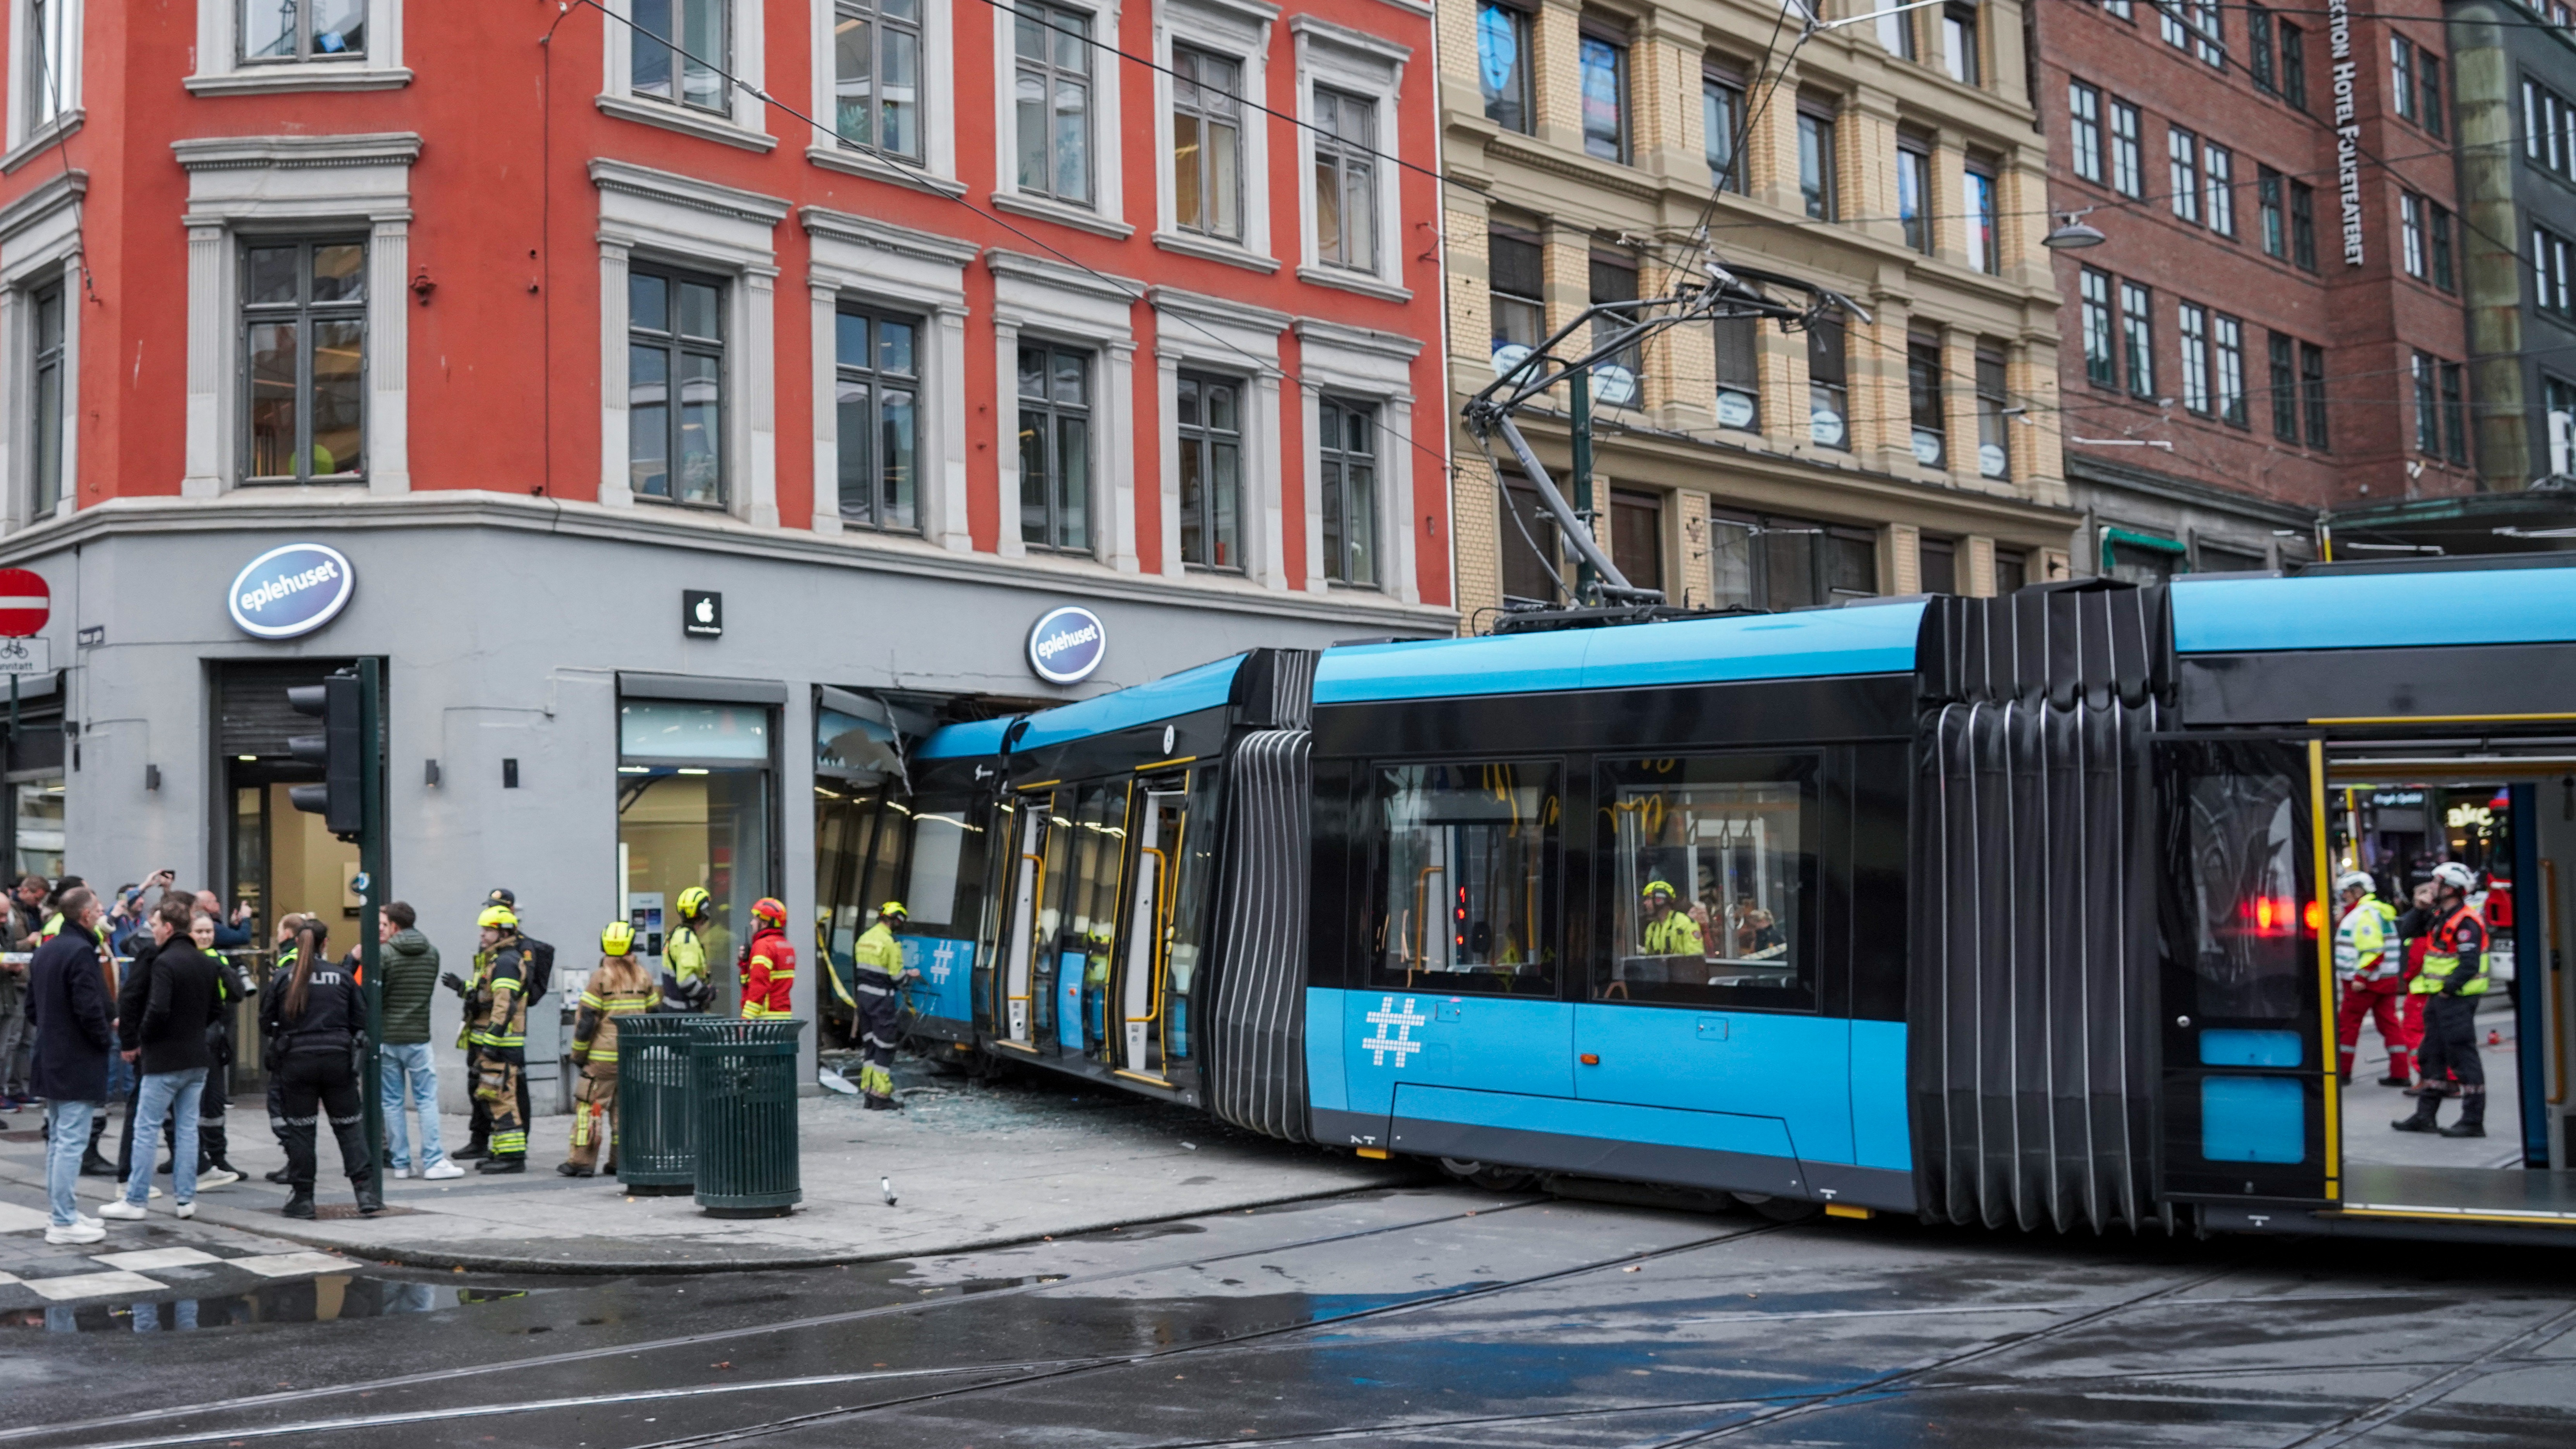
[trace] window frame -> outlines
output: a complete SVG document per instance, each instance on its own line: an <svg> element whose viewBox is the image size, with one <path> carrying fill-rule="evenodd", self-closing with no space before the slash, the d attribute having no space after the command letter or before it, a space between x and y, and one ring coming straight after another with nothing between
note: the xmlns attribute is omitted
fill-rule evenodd
<svg viewBox="0 0 2576 1449"><path fill-rule="evenodd" d="M659 278L666 286L666 315L673 319L671 327L659 330L640 327L628 306L623 344L629 359L639 348L651 346L664 350L671 364L690 356L713 359L717 388L717 429L710 455L715 459L716 479L713 500L688 500L679 495L680 440L685 427L679 395L680 368L666 367L663 470L669 492L657 495L632 486L635 460L634 379L631 361L625 370L629 485L632 498L661 505L714 512L732 512L737 484L732 448L738 401L733 373L735 320L732 315L737 278L692 267L630 258L626 283L630 299L637 278ZM682 333L678 325L678 288L694 284L714 287L719 335L711 340Z"/></svg>
<svg viewBox="0 0 2576 1449"><path fill-rule="evenodd" d="M1969 157L1962 164L1962 198L1967 258L1971 269L1986 275L2001 275L2001 246L1999 165L1983 158Z"/></svg>
<svg viewBox="0 0 2576 1449"><path fill-rule="evenodd" d="M1174 229L1220 244L1243 245L1249 233L1247 164L1250 150L1243 83L1249 67L1245 60L1199 43L1176 40L1171 45L1168 148ZM1232 228L1229 232L1212 220L1193 220L1182 213L1180 134L1182 117L1191 116L1198 129L1195 182L1203 210L1220 200L1211 178L1216 162L1208 140L1212 128L1230 128L1233 134ZM1231 105L1232 116L1221 115L1202 101L1194 104L1183 99L1183 87L1201 95L1214 89L1199 76L1210 63L1233 67L1233 89L1213 91ZM1185 60L1202 69L1184 78L1193 68Z"/></svg>
<svg viewBox="0 0 2576 1449"><path fill-rule="evenodd" d="M1490 342L1489 359L1507 346L1533 348L1549 335L1544 294L1545 274L1545 243L1541 234L1498 222L1489 222L1487 233L1488 254L1487 283ZM1539 285L1533 294L1506 290L1504 268L1496 264L1497 242L1530 249L1535 255L1533 271ZM1504 338L1502 322L1508 310L1514 316L1525 315L1533 324L1528 342Z"/></svg>
<svg viewBox="0 0 2576 1449"><path fill-rule="evenodd" d="M2116 194L2143 200L2143 114L2137 105L2112 96L2109 100L2110 186Z"/></svg>
<svg viewBox="0 0 2576 1449"><path fill-rule="evenodd" d="M2286 261L2289 257L2289 228L2283 175L2269 166L2258 163L2257 189L2258 194L2259 242L2264 255Z"/></svg>
<svg viewBox="0 0 2576 1449"><path fill-rule="evenodd" d="M838 409L837 384L862 381L869 389L866 447L875 477L866 481L870 495L865 515L853 513L848 491L848 457L852 444L851 431L846 425L836 428L839 469L835 475L836 495L834 512L843 527L893 534L925 534L924 459L928 452L925 424L931 415L926 399L929 325L927 319L842 299L834 307L835 326L841 318L860 318L866 322L868 362L857 366L841 359L836 340L833 364ZM887 511L887 462L883 446L884 400L888 383L911 390L913 415L911 523L889 523L881 515ZM882 363L879 329L890 324L912 328L912 367L909 373L891 370Z"/></svg>
<svg viewBox="0 0 2576 1449"><path fill-rule="evenodd" d="M2437 361L2445 438L2444 459L2451 464L2464 467L2468 462L2463 367L2459 362Z"/></svg>
<svg viewBox="0 0 2576 1449"><path fill-rule="evenodd" d="M2180 364L2180 402L2187 412L2204 417L2213 416L2209 346L2209 311L2204 305L2187 302L2177 302L2177 345Z"/></svg>
<svg viewBox="0 0 2576 1449"><path fill-rule="evenodd" d="M2410 191L2400 191L2401 265L2406 276L2425 281L2428 277L2428 241L2425 233L2424 198Z"/></svg>
<svg viewBox="0 0 2576 1449"><path fill-rule="evenodd" d="M2428 198L2426 222L2430 249L2430 281L2435 288L2446 293L2456 293L2458 277L2453 241L2453 214L2446 208Z"/></svg>
<svg viewBox="0 0 2576 1449"><path fill-rule="evenodd" d="M1317 453L1323 496L1330 506L1322 510L1323 576L1334 586L1375 590L1384 588L1385 565L1378 537L1385 468L1377 445L1384 405L1376 399L1360 399L1329 390L1318 395ZM1367 577L1356 577L1343 566L1349 555L1349 537L1355 527L1367 535L1363 547L1369 566ZM1355 426L1369 444L1363 451L1344 446L1345 429ZM1366 470L1367 481L1354 490L1350 475L1355 467ZM1337 540L1334 518L1342 520Z"/></svg>
<svg viewBox="0 0 2576 1449"><path fill-rule="evenodd" d="M736 86L726 75L739 72L735 55L741 23L735 0L659 0L668 7L675 34L665 36L647 29L644 20L634 14L637 0L626 0L626 93L631 97L671 106L685 113L717 117L726 122L736 121ZM721 53L709 59L718 102L714 105L690 98L682 36L688 29L684 16L694 7L709 9L720 18L724 33ZM671 93L645 89L635 78L646 47L658 45L669 54Z"/></svg>
<svg viewBox="0 0 2576 1449"><path fill-rule="evenodd" d="M1762 432L1760 319L1752 317L1718 318L1712 325L1711 337L1714 366L1714 410L1719 428L1756 433ZM1742 416L1729 422L1728 395L1736 397ZM1730 357L1729 336L1741 338L1741 357Z"/></svg>
<svg viewBox="0 0 2576 1449"><path fill-rule="evenodd" d="M2313 274L2318 271L2317 243L2313 187L2294 179L2288 181L2291 254L2292 265Z"/></svg>
<svg viewBox="0 0 2576 1449"><path fill-rule="evenodd" d="M2296 369L2294 339L2278 331L2268 331L2267 336L2267 358L2269 370L2270 402L2273 420L2272 435L2276 441L2296 446L2301 440L2299 381Z"/></svg>
<svg viewBox="0 0 2576 1449"><path fill-rule="evenodd" d="M1534 134L1537 120L1532 49L1533 24L1530 10L1506 0L1478 0L1475 17L1480 98L1483 118L1502 129L1519 134ZM1515 48L1511 72L1506 81L1516 81L1517 93L1505 103L1519 107L1520 125L1495 115L1497 99L1483 92L1483 67L1487 12L1505 17Z"/></svg>
<svg viewBox="0 0 2576 1449"><path fill-rule="evenodd" d="M1101 394L1103 348L1024 334L1016 340L1016 352L1023 358L1032 351L1042 355L1046 395L1034 397L1018 390L1021 367L1014 367L1013 390L1019 433L1012 441L1021 459L1017 527L1012 530L1024 551L1072 557L1097 557L1104 542L1100 507L1102 488L1096 463L1104 405ZM1066 458L1062 422L1079 419L1083 426L1083 442L1079 455L1083 473L1083 539L1064 543L1062 497ZM1038 431L1047 464L1039 484L1045 490L1043 539L1027 537L1029 480L1024 442L1033 415L1045 421ZM1058 358L1079 359L1084 397L1079 403L1062 403L1052 395Z"/></svg>
<svg viewBox="0 0 2576 1449"><path fill-rule="evenodd" d="M1180 470L1175 476L1175 487L1180 490L1181 563L1184 571L1207 574L1243 575L1249 571L1245 548L1248 457L1253 430L1248 426L1252 387L1244 377L1183 367L1176 370L1176 403L1172 422ZM1209 396L1212 389L1231 390L1234 422L1232 428L1221 428L1210 420ZM1201 494L1197 527L1193 530L1186 488L1194 452ZM1231 483L1218 480L1217 464L1227 447L1232 449L1233 462ZM1190 394L1197 396L1196 421L1185 421ZM1223 494L1231 492L1231 522L1229 526ZM1224 552L1230 545L1234 560L1225 562Z"/></svg>
<svg viewBox="0 0 2576 1449"><path fill-rule="evenodd" d="M371 391L374 333L370 314L375 264L373 238L365 232L328 230L314 233L243 236L234 252L234 337L237 398L236 476L243 487L366 485L371 473L374 424ZM316 476L311 470L314 443L315 324L320 321L354 322L360 327L360 363L356 378L360 438L358 470ZM290 319L296 330L295 470L285 475L253 472L255 391L251 332L262 320ZM360 293L356 300L317 305L311 298L314 254L319 247L353 245L361 252ZM253 303L247 282L253 252L291 245L296 253L298 299L291 303Z"/></svg>
<svg viewBox="0 0 2576 1449"><path fill-rule="evenodd" d="M2202 225L2202 186L2200 164L2200 139L2196 133L2180 125L2168 125L2168 202L2171 213L2179 219L2194 225Z"/></svg>
<svg viewBox="0 0 2576 1449"><path fill-rule="evenodd" d="M2283 21L2277 26L2281 55L2279 95L2284 102L2303 112L2309 111L2304 47L2305 33L2301 27Z"/></svg>
<svg viewBox="0 0 2576 1449"><path fill-rule="evenodd" d="M2117 389L2120 381L2119 341L2113 306L2114 279L2109 272L2089 266L2079 266L2079 311L2087 380L2095 386Z"/></svg>
<svg viewBox="0 0 2576 1449"><path fill-rule="evenodd" d="M1900 130L1897 140L1897 190L1899 227L1908 248L1927 256L1937 254L1938 231L1935 222L1937 188L1933 170L1933 149L1930 143Z"/></svg>
<svg viewBox="0 0 2576 1449"><path fill-rule="evenodd" d="M2129 395L2150 400L2155 394L2155 367L2153 353L2153 288L2125 279L2118 279L2117 286L2123 365Z"/></svg>
<svg viewBox="0 0 2576 1449"><path fill-rule="evenodd" d="M1585 156L1622 165L1633 163L1634 108L1631 39L1598 22L1587 21L1580 24L1577 37L1576 68L1579 134ZM1609 80L1612 90L1612 118L1616 133L1605 141L1594 134L1591 87L1596 74L1596 48L1610 57ZM1608 144L1609 151L1595 149L1596 144Z"/></svg>
<svg viewBox="0 0 2576 1449"><path fill-rule="evenodd" d="M29 520L40 520L57 512L71 482L67 469L73 333L71 278L58 274L51 279L23 288L18 299L26 314L27 356L28 476ZM54 313L53 338L46 338L45 315L49 305Z"/></svg>
<svg viewBox="0 0 2576 1449"><path fill-rule="evenodd" d="M2106 183L2103 94L2100 88L2070 76L2068 91L2071 167L2077 178L2098 185Z"/></svg>
<svg viewBox="0 0 2576 1449"><path fill-rule="evenodd" d="M1838 322L1821 316L1807 326L1809 426L1807 439L1813 446L1839 452L1853 452L1850 406L1848 330ZM1837 421L1838 434L1830 439L1819 437L1816 419L1819 411L1830 411ZM1819 375L1817 364L1822 357L1834 361L1830 377ZM1836 405L1830 409L1818 408L1819 394L1830 395ZM1838 346L1820 346L1820 340L1829 335L1837 340Z"/></svg>
<svg viewBox="0 0 2576 1449"><path fill-rule="evenodd" d="M1839 221L1838 155L1838 116L1820 103L1801 100L1797 112L1797 145L1799 161L1799 191L1806 216L1828 222ZM1811 173L1809 161L1816 163Z"/></svg>
<svg viewBox="0 0 2576 1449"><path fill-rule="evenodd" d="M2442 450L2441 425L2436 388L2436 359L2418 348L2411 353L2410 377L2416 421L2414 432L2414 451L2438 460Z"/></svg>
<svg viewBox="0 0 2576 1449"><path fill-rule="evenodd" d="M2010 402L2008 382L2009 358L1994 345L1979 345L1974 354L1974 391L1978 428L1977 476L1994 480L2007 480L2012 476L2014 451L2011 446L2010 419L2015 415ZM1990 448L2001 459L1999 463L1987 453Z"/></svg>
<svg viewBox="0 0 2576 1449"><path fill-rule="evenodd" d="M2233 240L2237 235L2233 194L2235 184L2233 170L2234 154L2231 149L2211 143L2204 138L2202 143L2201 172L2205 195L2203 210L2207 226L2212 233Z"/></svg>
<svg viewBox="0 0 2576 1449"><path fill-rule="evenodd" d="M1309 132L1308 203L1316 220L1311 238L1318 266L1372 277L1381 276L1385 258L1382 242L1385 200L1377 157L1381 98L1317 81L1311 88L1316 124ZM1354 238L1348 198L1354 194L1367 196L1369 211L1363 232L1369 249L1365 261L1327 254L1324 239L1325 213L1320 191L1321 175L1327 168L1333 173L1338 201L1333 211L1340 224L1333 251L1346 252ZM1364 119L1366 134L1357 140L1347 139L1323 121L1325 97L1332 96L1334 112L1352 111Z"/></svg>
<svg viewBox="0 0 2576 1449"><path fill-rule="evenodd" d="M2227 425L2241 429L2250 429L2243 338L2244 325L2241 318L2213 310L2211 314L2211 375L2214 409L2219 419Z"/></svg>
<svg viewBox="0 0 2576 1449"><path fill-rule="evenodd" d="M1738 134L1744 125L1746 92L1740 79L1720 72L1714 65L1704 64L1702 75L1704 150L1711 167L1711 185L1716 190L1741 194L1748 192L1742 153L1744 137ZM1716 135L1708 127L1712 100L1727 119L1725 153L1721 156Z"/></svg>
<svg viewBox="0 0 2576 1449"><path fill-rule="evenodd" d="M377 18L367 0L356 0L362 40L357 49L334 52L315 49L313 0L300 0L295 4L296 18L295 53L263 56L251 54L248 11L263 0L223 0L234 29L233 56L236 71L283 66L356 62L363 64L375 40L374 25ZM219 0L198 0L202 5Z"/></svg>
<svg viewBox="0 0 2576 1449"><path fill-rule="evenodd" d="M2298 342L2301 394L2306 427L2306 447L2318 451L2328 451L2330 446L2328 403L2323 349L2320 344Z"/></svg>
<svg viewBox="0 0 2576 1449"><path fill-rule="evenodd" d="M1104 195L1100 117L1105 89L1097 73L1092 43L1103 16L1095 11L1041 0L1013 0L996 11L1003 30L1003 54L1009 65L998 100L1008 122L1003 131L1009 189L1014 194L1080 210L1102 211ZM1019 91L1022 81L1033 74L1041 81L1045 115L1052 117L1059 85L1073 85L1081 95L1084 120L1080 137L1083 194L1074 197L1056 188L1064 159L1058 155L1058 129L1051 124L1043 126L1041 179L1034 185L1023 172L1027 158ZM1036 58L1020 53L1018 22L1025 18L1041 31L1068 33L1053 19L1059 16L1080 22L1075 52L1083 58L1079 68L1060 64L1053 53L1058 41L1040 41L1044 52Z"/></svg>
<svg viewBox="0 0 2576 1449"><path fill-rule="evenodd" d="M2418 116L2416 84L2415 51L2410 39L2401 33L2391 32L2389 37L2390 87L2394 112L2399 118L2414 121Z"/></svg>
<svg viewBox="0 0 2576 1449"><path fill-rule="evenodd" d="M1949 463L1948 436L1942 348L1938 337L1909 336L1904 357L1911 454L1917 465L1934 470L1946 469Z"/></svg>
<svg viewBox="0 0 2576 1449"><path fill-rule="evenodd" d="M886 15L885 0L832 0L828 13L831 57L827 63L834 101L832 132L835 144L842 149L922 166L931 160L929 94L932 89L932 39L928 0L915 0L915 13L908 19ZM854 20L869 25L871 108L881 108L884 103L886 36L906 33L912 38L916 90L911 105L910 128L915 144L911 149L898 149L883 142L883 116L872 117L871 132L877 139L864 142L853 139L841 122L838 30L844 22Z"/></svg>
<svg viewBox="0 0 2576 1449"><path fill-rule="evenodd" d="M1563 821L1573 813L1562 808L1573 773L1571 760L1563 753L1503 751L1466 756L1421 757L1394 755L1365 759L1354 771L1358 824L1366 842L1359 854L1363 882L1353 919L1360 969L1354 974L1365 983L1449 995L1557 997L1563 986L1568 955L1565 892L1567 848ZM1547 771L1539 788L1543 805L1537 815L1540 889L1534 905L1540 941L1526 944L1527 966L1546 964L1546 970L1504 976L1465 971L1407 970L1400 984L1389 980L1384 951L1374 940L1379 928L1397 920L1397 903L1390 898L1393 832L1386 827L1391 771L1451 769L1466 779L1502 767L1534 767ZM1560 804L1554 813L1543 808L1549 798ZM1429 922L1426 901L1422 926L1426 938Z"/></svg>
<svg viewBox="0 0 2576 1449"><path fill-rule="evenodd" d="M1957 83L1972 87L1983 86L1982 40L1978 6L1974 4L1949 3L1940 11L1944 74Z"/></svg>

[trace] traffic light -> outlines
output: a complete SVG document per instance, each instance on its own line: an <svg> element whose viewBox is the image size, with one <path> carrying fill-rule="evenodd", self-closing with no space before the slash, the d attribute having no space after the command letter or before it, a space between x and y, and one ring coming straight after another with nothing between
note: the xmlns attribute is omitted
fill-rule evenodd
<svg viewBox="0 0 2576 1449"><path fill-rule="evenodd" d="M324 815L327 827L341 839L355 839L365 827L363 796L366 746L362 721L362 682L353 674L334 674L318 685L294 687L287 691L291 705L297 712L322 718L324 734L289 738L288 747L293 758L322 766L325 780L321 783L292 785L289 799L297 810Z"/></svg>

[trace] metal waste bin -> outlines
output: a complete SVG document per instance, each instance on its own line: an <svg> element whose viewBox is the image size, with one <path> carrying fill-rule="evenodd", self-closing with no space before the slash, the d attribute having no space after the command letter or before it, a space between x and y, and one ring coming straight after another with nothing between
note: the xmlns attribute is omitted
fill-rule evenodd
<svg viewBox="0 0 2576 1449"><path fill-rule="evenodd" d="M616 1144L614 1154L621 1183L629 1192L641 1195L675 1195L692 1191L696 1176L690 1024L710 1018L694 1015L646 1013L621 1017L618 1022L619 1084L615 1115Z"/></svg>
<svg viewBox="0 0 2576 1449"><path fill-rule="evenodd" d="M746 1020L698 1018L689 1023L697 1151L695 1189L698 1206L718 1216L773 1216L787 1214L801 1198L796 1069L803 1020L773 1018Z"/></svg>

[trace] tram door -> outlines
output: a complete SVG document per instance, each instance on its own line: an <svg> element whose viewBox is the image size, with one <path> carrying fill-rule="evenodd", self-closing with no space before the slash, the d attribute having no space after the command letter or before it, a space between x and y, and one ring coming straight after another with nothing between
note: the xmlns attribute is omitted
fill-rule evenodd
<svg viewBox="0 0 2576 1449"><path fill-rule="evenodd" d="M2338 1195L2336 1065L2324 1002L2329 966L2320 949L2326 909L2319 894L2321 744L2299 738L2166 741L2155 746L2162 829L2161 1010L2165 1192L2204 1199L2330 1199Z"/></svg>
<svg viewBox="0 0 2576 1449"><path fill-rule="evenodd" d="M1139 794L1128 875L1129 915L1118 994L1121 1029L1118 1069L1127 1074L1166 1082L1165 1060L1170 1049L1171 1023L1166 1019L1175 903L1184 843L1188 796L1179 777L1150 783Z"/></svg>
<svg viewBox="0 0 2576 1449"><path fill-rule="evenodd" d="M1053 797L1046 792L1032 792L1007 805L1003 814L1014 847L1007 870L1008 886L1002 897L1004 928L1001 940L1003 967L998 984L1002 1000L998 1015L1003 1041L1033 1048L1035 1024L1032 1010L1038 935L1036 911L1044 874L1044 858L1040 851Z"/></svg>

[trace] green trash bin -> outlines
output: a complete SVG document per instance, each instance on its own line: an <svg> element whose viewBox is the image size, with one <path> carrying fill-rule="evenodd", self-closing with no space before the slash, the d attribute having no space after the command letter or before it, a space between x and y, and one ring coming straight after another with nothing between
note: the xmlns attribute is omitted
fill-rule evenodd
<svg viewBox="0 0 2576 1449"><path fill-rule="evenodd" d="M796 1071L799 1041L806 1024L801 1018L742 1020L698 1018L689 1023L697 1150L695 1192L699 1207L718 1216L785 1216L801 1198Z"/></svg>
<svg viewBox="0 0 2576 1449"><path fill-rule="evenodd" d="M619 1080L615 1120L618 1177L627 1191L639 1195L676 1195L692 1191L696 1176L690 1023L710 1019L695 1015L646 1013L621 1017L618 1024Z"/></svg>

